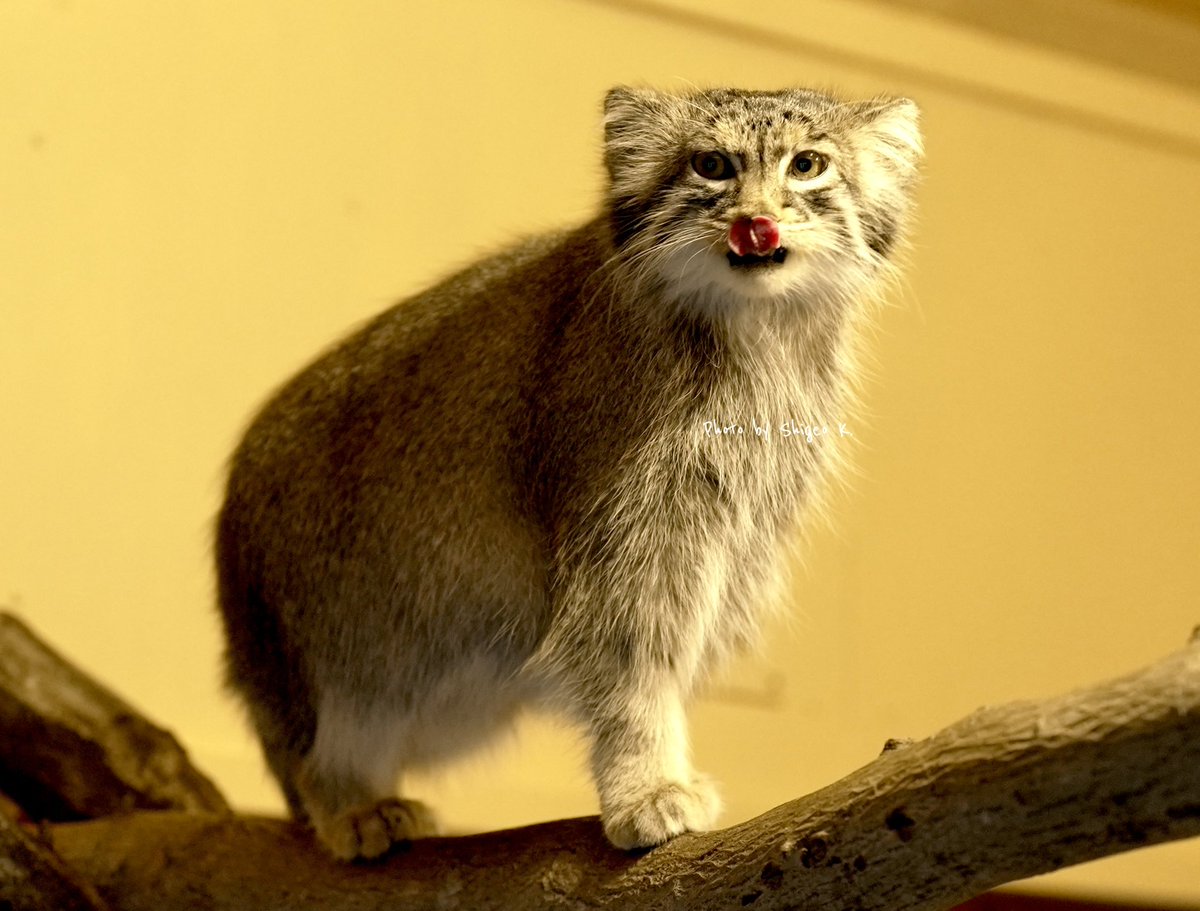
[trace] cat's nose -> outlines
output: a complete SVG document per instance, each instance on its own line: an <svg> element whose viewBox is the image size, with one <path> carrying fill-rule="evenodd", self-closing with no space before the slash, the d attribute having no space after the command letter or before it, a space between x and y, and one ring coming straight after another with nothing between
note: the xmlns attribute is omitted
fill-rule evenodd
<svg viewBox="0 0 1200 911"><path fill-rule="evenodd" d="M768 216L757 216L750 218L740 218L729 227L728 245L736 256L754 255L759 256L768 256L780 247L780 233L778 223Z"/></svg>

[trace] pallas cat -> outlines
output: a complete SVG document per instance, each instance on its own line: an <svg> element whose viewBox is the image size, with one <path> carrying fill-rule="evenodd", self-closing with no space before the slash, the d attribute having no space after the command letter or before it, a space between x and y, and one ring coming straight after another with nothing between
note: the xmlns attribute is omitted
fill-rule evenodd
<svg viewBox="0 0 1200 911"><path fill-rule="evenodd" d="M434 828L428 808L396 794L404 771L435 765L489 741L526 706L560 713L585 734L605 833L619 848L645 847L712 824L721 806L714 786L691 765L684 709L706 673L750 640L780 593L787 549L842 457L838 444L755 432L789 418L840 420L857 381L855 337L894 270L893 257L908 222L921 145L917 107L902 97L849 102L813 90L663 92L618 86L604 100L606 195L601 211L583 226L532 239L473 265L373 318L285 384L255 418L233 457L216 537L219 601L227 636L227 678L242 699L291 808L339 858L371 857ZM734 423L746 433L713 433Z"/></svg>

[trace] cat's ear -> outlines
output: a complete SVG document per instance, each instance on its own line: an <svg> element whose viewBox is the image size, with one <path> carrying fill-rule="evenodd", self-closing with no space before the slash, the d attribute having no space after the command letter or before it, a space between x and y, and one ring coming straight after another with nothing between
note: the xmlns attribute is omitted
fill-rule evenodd
<svg viewBox="0 0 1200 911"><path fill-rule="evenodd" d="M906 98L881 98L849 106L850 136L855 161L856 179L861 194L860 219L868 247L881 257L887 257L905 231L912 205L912 191L918 179L918 168L923 152L917 104Z"/></svg>
<svg viewBox="0 0 1200 911"><path fill-rule="evenodd" d="M644 188L644 183L656 181L666 133L665 128L670 120L670 97L654 90L619 86L608 91L604 104L605 160L613 192L619 194L635 194Z"/></svg>
<svg viewBox="0 0 1200 911"><path fill-rule="evenodd" d="M860 145L874 158L876 163L892 171L897 176L907 180L913 176L923 155L923 143L920 127L920 112L916 103L909 98L888 98L884 97L853 105L852 112L859 128Z"/></svg>
<svg viewBox="0 0 1200 911"><path fill-rule="evenodd" d="M629 131L643 129L663 112L665 96L651 89L622 86L615 86L607 92L604 102L604 121L606 141Z"/></svg>

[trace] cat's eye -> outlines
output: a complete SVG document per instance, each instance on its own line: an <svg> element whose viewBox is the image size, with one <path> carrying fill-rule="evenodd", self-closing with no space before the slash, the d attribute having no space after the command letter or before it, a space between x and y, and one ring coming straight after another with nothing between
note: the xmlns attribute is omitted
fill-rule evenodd
<svg viewBox="0 0 1200 911"><path fill-rule="evenodd" d="M736 173L734 166L728 157L717 151L697 152L691 159L692 169L700 176L709 180L725 180L733 178Z"/></svg>
<svg viewBox="0 0 1200 911"><path fill-rule="evenodd" d="M807 150L799 153L794 157L790 168L792 177L802 180L812 179L825 171L828 166L828 160L826 156L819 152L811 150Z"/></svg>

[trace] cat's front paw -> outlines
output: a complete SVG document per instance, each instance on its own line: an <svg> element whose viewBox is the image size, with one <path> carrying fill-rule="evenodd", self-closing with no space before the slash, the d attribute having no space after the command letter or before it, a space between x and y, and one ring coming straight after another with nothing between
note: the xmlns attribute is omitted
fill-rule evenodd
<svg viewBox="0 0 1200 911"><path fill-rule="evenodd" d="M714 785L705 778L695 778L688 783L665 781L635 792L627 799L615 800L603 810L602 819L605 834L615 846L626 850L658 845L683 832L709 829L721 811L721 800Z"/></svg>
<svg viewBox="0 0 1200 911"><path fill-rule="evenodd" d="M385 854L393 844L436 834L437 826L431 810L419 801L391 798L343 811L316 823L317 836L329 851L339 860L373 859Z"/></svg>

